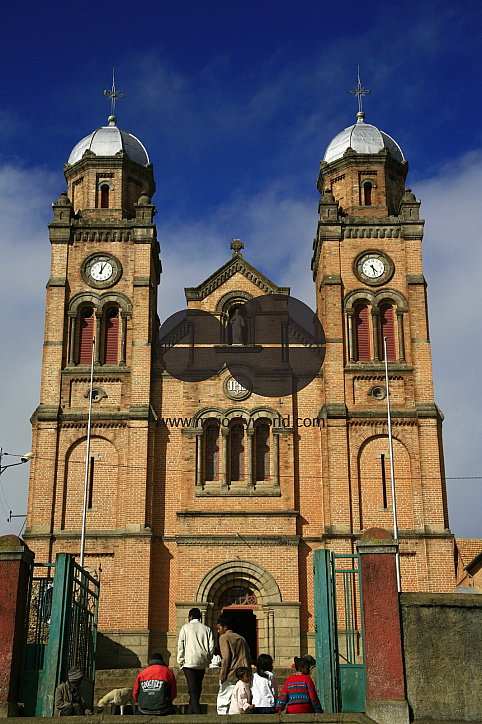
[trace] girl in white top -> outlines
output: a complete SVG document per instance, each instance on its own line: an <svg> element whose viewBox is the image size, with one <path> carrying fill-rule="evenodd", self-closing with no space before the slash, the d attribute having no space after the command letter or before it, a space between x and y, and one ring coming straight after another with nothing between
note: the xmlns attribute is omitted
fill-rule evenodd
<svg viewBox="0 0 482 724"><path fill-rule="evenodd" d="M278 695L278 688L276 679L272 672L273 664L272 656L265 654L261 654L257 661L257 672L253 674L251 684L252 698L252 702L254 706L254 713L274 713Z"/></svg>

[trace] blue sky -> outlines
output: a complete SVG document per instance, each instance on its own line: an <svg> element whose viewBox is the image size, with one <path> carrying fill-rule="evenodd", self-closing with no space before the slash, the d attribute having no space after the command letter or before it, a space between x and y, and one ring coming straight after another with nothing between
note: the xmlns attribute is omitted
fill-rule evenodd
<svg viewBox="0 0 482 724"><path fill-rule="evenodd" d="M142 140L154 165L158 193L154 197L164 270L158 311L162 320L184 305L183 286L196 286L230 256L229 244L235 236L245 241L245 257L279 285L291 285L292 294L313 305L315 295L310 273L311 243L316 230L318 194L315 185L319 163L332 136L355 121L356 101L346 92L355 86L358 63L363 85L374 91L364 101L367 120L395 138L411 165L407 183L421 200L426 229L423 251L428 289L436 401L446 416L444 435L447 475L452 478L482 476L479 361L481 354L479 315L481 251L477 221L482 177L481 70L481 4L474 2L346 2L340 5L312 0L170 2L64 2L10 4L3 12L0 33L0 242L4 273L0 289L2 310L0 445L8 451L22 453L31 447L29 418L38 403L44 304L50 252L47 224L51 219L51 204L65 187L62 170L72 148L82 137L105 123L111 106L100 92L110 87L112 67L116 68L117 88L127 96L117 104L118 125ZM448 480L451 528L458 537L481 537L482 480ZM5 524L4 510L25 513L28 469L24 466L4 472L0 494L0 533L20 531L21 519Z"/></svg>

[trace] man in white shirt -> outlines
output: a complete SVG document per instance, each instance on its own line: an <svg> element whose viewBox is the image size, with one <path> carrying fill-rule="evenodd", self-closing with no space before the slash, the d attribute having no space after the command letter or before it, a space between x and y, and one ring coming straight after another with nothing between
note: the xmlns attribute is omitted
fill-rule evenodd
<svg viewBox="0 0 482 724"><path fill-rule="evenodd" d="M185 675L188 687L189 699L188 714L201 714L200 703L199 704L205 670L210 664L214 651L214 645L213 636L210 628L201 623L201 611L197 608L192 608L188 615L188 623L183 626L179 635L177 660Z"/></svg>

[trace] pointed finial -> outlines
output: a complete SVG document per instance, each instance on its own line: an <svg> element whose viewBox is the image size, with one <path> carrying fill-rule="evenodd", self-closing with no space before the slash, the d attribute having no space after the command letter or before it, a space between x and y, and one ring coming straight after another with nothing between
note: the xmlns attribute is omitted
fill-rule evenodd
<svg viewBox="0 0 482 724"><path fill-rule="evenodd" d="M234 240L230 245L230 247L233 251L233 257L240 256L241 256L240 250L245 248L244 247L244 243L243 243L238 239L234 239Z"/></svg>
<svg viewBox="0 0 482 724"><path fill-rule="evenodd" d="M108 119L109 125L115 125L117 120L115 116L115 105L116 99L125 97L125 94L116 91L115 82L115 68L113 68L113 73L112 86L111 90L104 90L102 95L107 96L111 101L111 114Z"/></svg>
<svg viewBox="0 0 482 724"><path fill-rule="evenodd" d="M362 108L362 98L373 91L366 89L362 87L360 79L360 75L359 66L358 67L358 80L356 88L347 92L356 96L358 100L358 112L357 116L358 122L362 121L365 117Z"/></svg>

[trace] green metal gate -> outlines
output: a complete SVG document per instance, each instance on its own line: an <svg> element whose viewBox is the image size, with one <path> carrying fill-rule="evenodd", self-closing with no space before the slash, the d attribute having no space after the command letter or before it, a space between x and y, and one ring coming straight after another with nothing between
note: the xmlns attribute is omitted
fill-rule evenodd
<svg viewBox="0 0 482 724"><path fill-rule="evenodd" d="M314 575L315 633L317 669L317 687L324 712L363 712L365 708L366 685L362 609L362 597L359 554L337 554L325 549L319 549L314 552Z"/></svg>
<svg viewBox="0 0 482 724"><path fill-rule="evenodd" d="M77 564L71 554L59 553L54 564L33 564L30 577L20 698L24 705L26 716L49 716L53 714L55 689L61 681L66 681L68 668L79 665L84 674L81 688L87 706L92 709L93 705L98 602L99 598L99 582Z"/></svg>

